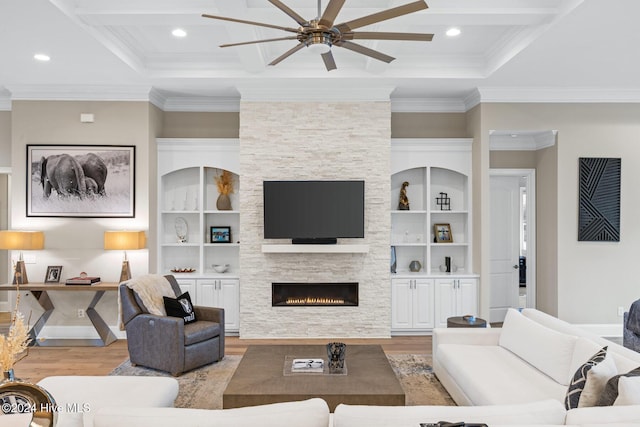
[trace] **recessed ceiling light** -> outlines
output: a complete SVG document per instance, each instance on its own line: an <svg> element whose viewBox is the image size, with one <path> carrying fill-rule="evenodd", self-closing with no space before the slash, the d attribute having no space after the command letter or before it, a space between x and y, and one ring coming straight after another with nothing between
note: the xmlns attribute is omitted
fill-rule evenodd
<svg viewBox="0 0 640 427"><path fill-rule="evenodd" d="M48 55L40 53L38 53L34 55L34 59L45 62L50 60L50 58Z"/></svg>
<svg viewBox="0 0 640 427"><path fill-rule="evenodd" d="M459 35L461 34L461 30L460 29L456 27L452 27L446 31L446 35L450 37L454 37Z"/></svg>
<svg viewBox="0 0 640 427"><path fill-rule="evenodd" d="M183 29L177 28L172 31L172 35L179 38L186 37L187 33Z"/></svg>
<svg viewBox="0 0 640 427"><path fill-rule="evenodd" d="M519 135L515 133L513 133L509 135L513 138L517 138Z"/></svg>

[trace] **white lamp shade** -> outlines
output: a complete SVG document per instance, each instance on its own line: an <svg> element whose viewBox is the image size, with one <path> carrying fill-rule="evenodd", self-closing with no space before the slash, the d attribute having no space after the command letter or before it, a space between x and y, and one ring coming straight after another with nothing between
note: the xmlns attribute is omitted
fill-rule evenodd
<svg viewBox="0 0 640 427"><path fill-rule="evenodd" d="M146 248L146 236L144 231L105 231L104 236L104 250L133 250Z"/></svg>
<svg viewBox="0 0 640 427"><path fill-rule="evenodd" d="M9 250L39 250L44 249L44 233L39 231L28 231L4 230L0 232L0 249Z"/></svg>

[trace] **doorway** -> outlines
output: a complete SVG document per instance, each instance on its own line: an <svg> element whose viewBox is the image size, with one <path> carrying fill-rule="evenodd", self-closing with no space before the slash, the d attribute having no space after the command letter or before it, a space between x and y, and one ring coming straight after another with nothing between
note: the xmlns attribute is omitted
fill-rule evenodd
<svg viewBox="0 0 640 427"><path fill-rule="evenodd" d="M491 249L490 259L491 263L490 276L491 289L490 300L490 322L502 322L509 308L536 308L535 257L535 169L490 169Z"/></svg>

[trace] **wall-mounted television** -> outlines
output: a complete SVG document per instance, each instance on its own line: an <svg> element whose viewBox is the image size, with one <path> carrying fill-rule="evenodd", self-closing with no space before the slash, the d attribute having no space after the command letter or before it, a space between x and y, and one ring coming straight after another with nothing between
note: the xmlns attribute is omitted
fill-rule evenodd
<svg viewBox="0 0 640 427"><path fill-rule="evenodd" d="M355 180L351 181L263 181L264 205L264 239L292 239L293 244L336 243L338 238L364 238L364 181Z"/></svg>

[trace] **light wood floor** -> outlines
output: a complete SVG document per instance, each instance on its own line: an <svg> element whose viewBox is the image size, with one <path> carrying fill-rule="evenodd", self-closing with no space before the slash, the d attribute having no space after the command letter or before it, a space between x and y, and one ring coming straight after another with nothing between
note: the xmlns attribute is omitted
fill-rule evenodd
<svg viewBox="0 0 640 427"><path fill-rule="evenodd" d="M17 363L14 370L17 377L27 381L36 382L47 376L62 375L106 375L128 358L126 340L119 340L106 347L33 347L29 349L28 356ZM380 344L386 353L410 353L431 354L432 344L431 336L405 336L386 339L341 339L340 341L349 344ZM236 337L227 337L225 351L226 355L243 355L248 345L275 344L325 344L331 340L325 339L280 339L276 340L268 339L258 340L240 339Z"/></svg>

